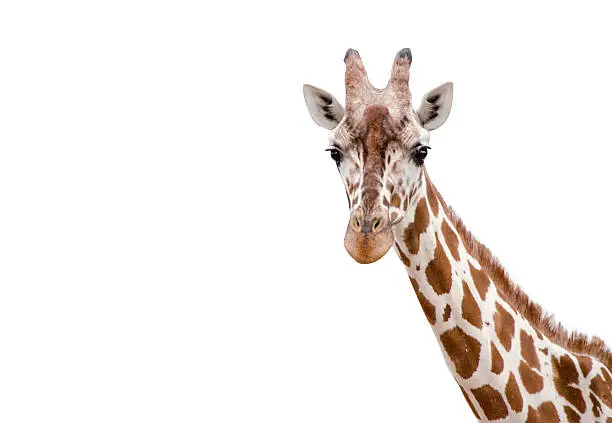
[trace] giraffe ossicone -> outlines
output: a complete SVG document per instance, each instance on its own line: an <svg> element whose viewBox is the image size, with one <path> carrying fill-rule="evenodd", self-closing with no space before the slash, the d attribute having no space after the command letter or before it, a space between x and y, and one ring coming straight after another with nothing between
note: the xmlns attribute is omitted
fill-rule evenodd
<svg viewBox="0 0 612 423"><path fill-rule="evenodd" d="M324 90L308 85L304 85L304 95L310 115L317 124L331 131L328 148L345 185L350 212L345 238L345 248L358 263L371 263L381 258L393 246L407 270L421 307L438 340L447 363L474 415L481 421L542 423L547 422L583 422L612 423L612 351L599 339L568 332L557 324L514 283L490 251L472 236L459 218L445 202L429 178L424 165L429 149L430 132L441 126L449 117L453 95L453 83L446 83L427 93L417 108L413 108L409 84L412 55L410 49L402 49L395 57L389 82L383 90L372 86L358 52L349 48L345 56L346 108Z"/></svg>

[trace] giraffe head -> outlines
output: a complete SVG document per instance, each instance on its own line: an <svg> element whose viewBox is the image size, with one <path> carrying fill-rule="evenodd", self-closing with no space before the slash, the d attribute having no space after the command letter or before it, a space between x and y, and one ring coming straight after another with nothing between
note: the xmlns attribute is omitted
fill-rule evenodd
<svg viewBox="0 0 612 423"><path fill-rule="evenodd" d="M403 219L415 206L412 200L420 187L423 174L423 164L429 148L429 132L443 124L449 115L452 101L452 83L446 83L426 94L417 110L413 108L409 84L410 67L412 60L411 50L406 48L398 52L394 61L390 80L384 89L376 89L370 83L358 52L349 48L345 57L346 108L342 106L331 94L309 85L304 85L304 95L309 112L315 123L331 131L329 135L329 150L344 183L350 208L350 217L344 241L345 247L351 256L359 263L371 263L381 258L393 244L392 227Z"/></svg>

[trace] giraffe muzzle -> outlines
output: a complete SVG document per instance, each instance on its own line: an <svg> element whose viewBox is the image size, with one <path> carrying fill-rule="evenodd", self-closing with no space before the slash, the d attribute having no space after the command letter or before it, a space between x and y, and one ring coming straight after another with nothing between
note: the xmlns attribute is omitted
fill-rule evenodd
<svg viewBox="0 0 612 423"><path fill-rule="evenodd" d="M387 214L380 210L370 213L364 213L357 211L351 215L344 240L345 247L350 256L359 263L364 264L372 263L383 257L393 244L393 236Z"/></svg>

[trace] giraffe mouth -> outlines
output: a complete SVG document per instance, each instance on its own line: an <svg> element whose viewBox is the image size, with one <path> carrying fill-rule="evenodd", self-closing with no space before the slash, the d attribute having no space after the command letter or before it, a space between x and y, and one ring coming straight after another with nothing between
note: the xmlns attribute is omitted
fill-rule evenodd
<svg viewBox="0 0 612 423"><path fill-rule="evenodd" d="M365 233L354 230L349 224L344 241L345 248L351 257L360 264L369 264L377 261L383 257L389 250L393 244L393 236L390 225L377 232L371 232Z"/></svg>

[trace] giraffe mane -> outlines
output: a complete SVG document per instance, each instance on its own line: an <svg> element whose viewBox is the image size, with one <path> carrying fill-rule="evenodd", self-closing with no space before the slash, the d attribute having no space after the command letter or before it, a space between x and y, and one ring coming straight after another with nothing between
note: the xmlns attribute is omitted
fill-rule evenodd
<svg viewBox="0 0 612 423"><path fill-rule="evenodd" d="M551 313L544 311L540 305L530 299L526 293L514 282L493 253L470 232L461 219L444 200L435 186L431 183L428 175L426 174L427 182L432 188L435 195L458 232L471 256L479 262L482 268L490 277L502 297L522 315L533 327L558 345L573 353L587 355L597 359L612 371L612 351L601 338L594 336L590 337L576 331L569 331L556 321Z"/></svg>

